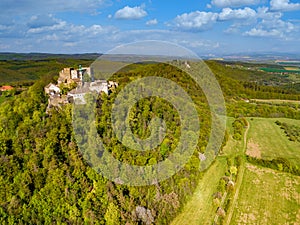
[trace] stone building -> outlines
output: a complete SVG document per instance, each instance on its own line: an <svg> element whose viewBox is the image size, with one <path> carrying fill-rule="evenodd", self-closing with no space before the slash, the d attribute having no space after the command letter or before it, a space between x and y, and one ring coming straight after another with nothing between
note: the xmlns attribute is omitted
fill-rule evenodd
<svg viewBox="0 0 300 225"><path fill-rule="evenodd" d="M87 76L91 78L92 79L91 67L81 67L80 65L79 69L69 68L65 68L59 72L58 85L65 84L70 84L74 82L75 82L78 84L80 84L83 80L84 76Z"/></svg>
<svg viewBox="0 0 300 225"><path fill-rule="evenodd" d="M59 87L58 87L52 83L48 84L44 89L46 94L51 95L60 94L61 91Z"/></svg>

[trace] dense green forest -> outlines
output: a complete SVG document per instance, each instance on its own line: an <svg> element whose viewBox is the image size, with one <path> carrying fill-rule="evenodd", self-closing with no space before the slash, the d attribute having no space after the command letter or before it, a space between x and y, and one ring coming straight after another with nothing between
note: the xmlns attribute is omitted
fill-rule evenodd
<svg viewBox="0 0 300 225"><path fill-rule="evenodd" d="M131 187L117 184L105 179L88 166L77 148L72 131L72 105L67 105L61 110L53 109L48 116L45 112L47 100L43 91L43 87L52 80L53 76L45 76L26 91L12 99L8 100L1 105L0 116L1 185L0 210L2 223L28 223L32 224L45 223L59 223L122 224L126 221L135 224L142 222L148 224L152 222L166 224L176 215L179 209L193 191L200 176L198 153L205 148L210 125L208 109L204 104L199 104L198 109L201 119L201 132L198 147L191 159L181 171L168 180L146 187ZM172 150L172 145L176 145L176 138L178 138L178 121L175 110L166 102L155 98L145 99L139 103L132 115L134 119L132 126L135 133L141 137L146 137L149 132L144 126L147 120L154 114L162 118L166 119L169 131L167 137L155 156L147 152L143 155L135 157L136 153L121 146L112 135L111 129L109 125L109 108L114 97L114 93L110 97L103 95L99 97L99 108L98 127L99 133L116 158L125 161L134 159L134 164L143 165L164 159ZM191 81L189 77L169 66L155 65L146 69L151 72L165 71L166 76L176 80L184 86ZM141 72L118 73L115 78L120 82L141 75ZM188 90L198 102L202 102L204 97L199 88L195 87Z"/></svg>
<svg viewBox="0 0 300 225"><path fill-rule="evenodd" d="M211 119L205 96L201 90L189 76L178 69L166 64L156 64L136 65L127 70L118 71L111 79L119 82L120 86L115 92L108 96L103 94L98 97L97 118L97 129L99 135L114 157L121 161L141 165L150 165L163 160L172 152L178 141L180 134L180 122L177 111L170 103L155 97L146 98L138 102L131 112L131 127L134 134L141 138L146 138L151 134L147 126L153 116L165 119L167 127L167 134L162 144L152 152L146 151L140 154L123 146L116 138L112 131L110 109L119 91L133 79L157 74L161 74L181 86L191 97L195 103L199 116L201 131L197 148L188 163L176 174L167 180L148 186L136 187L121 185L108 180L93 170L84 159L82 154L78 149L72 126L72 105L66 105L60 109L53 109L46 115L47 99L44 93L44 87L50 82L55 82L58 73L63 67L89 64L89 60L77 60L60 59L41 61L1 61L1 71L10 75L5 78L1 77L1 83L7 83L19 81L37 80L32 86L20 94L8 99L1 104L0 111L0 186L0 224L146 224L167 224L175 217L194 190L203 173L199 169L200 164L199 153L204 151L208 141L210 131ZM227 110L229 115L234 117L251 116L300 118L299 110L296 105L282 106L263 104L250 104L240 100L244 98L263 98L300 99L300 95L292 90L286 90L279 87L274 87L255 85L248 80L241 81L230 75L223 65L211 61L207 63L219 81L227 102ZM244 124L241 118L234 124L237 138Z"/></svg>
<svg viewBox="0 0 300 225"><path fill-rule="evenodd" d="M231 97L253 98L264 99L290 99L299 100L299 95L298 91L292 88L286 89L286 86L276 86L264 85L263 80L268 80L274 77L275 75L271 76L264 72L249 71L247 70L239 69L228 67L219 62L213 61L206 61L207 64L217 78L220 84L225 95ZM281 83L284 84L284 82Z"/></svg>

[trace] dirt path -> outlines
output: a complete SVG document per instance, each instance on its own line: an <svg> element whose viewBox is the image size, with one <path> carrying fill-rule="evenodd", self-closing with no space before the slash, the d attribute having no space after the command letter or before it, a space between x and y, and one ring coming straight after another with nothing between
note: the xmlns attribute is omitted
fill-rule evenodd
<svg viewBox="0 0 300 225"><path fill-rule="evenodd" d="M238 195L239 197L239 191L242 183L245 170L245 163L243 159L242 162L240 166L240 169L238 173L238 177L237 179L235 192L231 207L230 207L228 212L227 215L226 223L224 224L229 225L230 223L232 218L233 212L236 206ZM247 148L247 137L250 126L250 124L247 120L248 125L245 131L244 136L244 140L243 138L244 143L243 148L243 153L245 153Z"/></svg>
<svg viewBox="0 0 300 225"><path fill-rule="evenodd" d="M213 194L215 191L213 187L218 186L219 178L222 177L226 169L226 160L223 158L219 158L211 165L209 169L205 172L203 178L199 182L198 186L195 191L191 198L184 207L181 213L172 221L171 225L192 225L207 224L211 224L211 219L215 214L214 205L212 204L213 198Z"/></svg>
<svg viewBox="0 0 300 225"><path fill-rule="evenodd" d="M183 211L172 221L171 225L180 225L187 224L191 225L202 224L211 224L211 219L214 218L214 221L217 222L219 218L216 214L212 202L212 198L213 192L212 187L216 186L219 182L219 178L223 176L225 172L227 163L221 161L226 159L220 156L219 156L214 164L206 171L197 188L191 199L184 207ZM243 160L239 170L236 186L235 193L232 203L232 207L229 209L228 216L226 221L228 225L231 220L233 212L239 192L240 187L242 182L245 169L245 163ZM250 125L248 121L248 125L244 133L243 146L239 154L245 154L247 143L247 136ZM227 193L225 192L221 201L221 205L223 205L226 199Z"/></svg>
<svg viewBox="0 0 300 225"><path fill-rule="evenodd" d="M223 206L225 200L227 196L227 191L226 191L223 196L221 201L220 206ZM216 214L214 220L214 224L218 224L217 223L219 216L216 212Z"/></svg>

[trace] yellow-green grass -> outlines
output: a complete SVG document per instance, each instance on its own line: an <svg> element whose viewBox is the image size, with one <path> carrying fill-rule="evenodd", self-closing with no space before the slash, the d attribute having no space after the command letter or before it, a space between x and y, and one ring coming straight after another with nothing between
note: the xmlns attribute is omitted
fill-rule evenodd
<svg viewBox="0 0 300 225"><path fill-rule="evenodd" d="M259 153L263 159L272 159L276 158L281 157L285 158L299 165L300 165L300 143L291 141L289 139L281 128L277 125L275 123L276 120L290 124L296 125L300 127L300 120L295 120L283 118L254 118L252 119L248 119L251 125L249 131L247 148L249 149L253 145L257 147L256 151L259 151Z"/></svg>
<svg viewBox="0 0 300 225"><path fill-rule="evenodd" d="M247 163L242 185L239 194L236 207L235 207L232 219L230 224L234 225L237 224L300 224L300 177L285 173L279 172L266 168L261 168Z"/></svg>
<svg viewBox="0 0 300 225"><path fill-rule="evenodd" d="M213 203L213 195L217 190L218 183L220 178L224 175L226 168L226 159L220 156L211 166L205 173L202 179L200 179L198 186L195 191L191 198L184 207L182 212L172 221L171 225L185 225L212 224L216 211L216 207Z"/></svg>
<svg viewBox="0 0 300 225"><path fill-rule="evenodd" d="M300 70L299 67L284 67L285 70L290 71L299 71Z"/></svg>
<svg viewBox="0 0 300 225"><path fill-rule="evenodd" d="M291 104L300 105L300 101L295 100L291 100L277 99L251 99L251 101L256 102L268 103L273 104Z"/></svg>

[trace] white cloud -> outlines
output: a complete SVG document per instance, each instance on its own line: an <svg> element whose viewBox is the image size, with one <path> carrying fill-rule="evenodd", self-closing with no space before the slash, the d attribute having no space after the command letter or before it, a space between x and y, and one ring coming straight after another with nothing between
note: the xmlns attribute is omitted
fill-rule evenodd
<svg viewBox="0 0 300 225"><path fill-rule="evenodd" d="M188 14L186 13L177 16L174 20L174 26L179 29L181 30L194 31L201 31L206 30L211 28L216 21L218 17L218 13L194 11Z"/></svg>
<svg viewBox="0 0 300 225"><path fill-rule="evenodd" d="M48 26L52 26L60 22L59 21L59 20L55 18L50 14L48 15L37 15L31 16L30 20L27 24L28 27L32 28L36 28Z"/></svg>
<svg viewBox="0 0 300 225"><path fill-rule="evenodd" d="M259 4L261 0L212 0L210 4L221 8L230 7L237 7L249 5L255 5Z"/></svg>
<svg viewBox="0 0 300 225"><path fill-rule="evenodd" d="M11 29L11 26L5 25L0 24L0 31L5 32L3 31L7 31Z"/></svg>
<svg viewBox="0 0 300 225"><path fill-rule="evenodd" d="M180 45L187 46L185 47L196 49L200 49L216 49L220 47L220 43L219 42L215 42L207 40L177 40L173 42L175 42Z"/></svg>
<svg viewBox="0 0 300 225"><path fill-rule="evenodd" d="M125 6L125 7L117 11L114 16L117 19L139 19L144 17L147 16L147 12L140 6L133 7Z"/></svg>
<svg viewBox="0 0 300 225"><path fill-rule="evenodd" d="M262 22L258 25L261 27L269 29L278 29L282 31L284 33L289 33L295 30L296 28L291 22L287 22L280 19L276 19L278 20L262 20Z"/></svg>
<svg viewBox="0 0 300 225"><path fill-rule="evenodd" d="M258 28L253 28L249 31L245 32L246 37L247 36L260 37L282 37L283 34L279 30L275 29L269 30L265 30Z"/></svg>
<svg viewBox="0 0 300 225"><path fill-rule="evenodd" d="M85 29L85 33L87 34L96 35L101 34L106 32L104 28L100 25L93 25Z"/></svg>
<svg viewBox="0 0 300 225"><path fill-rule="evenodd" d="M287 22L280 19L275 19L273 20L263 20L254 28L253 28L243 34L247 36L266 37L286 38L289 33L291 33L296 30L296 28L291 22Z"/></svg>
<svg viewBox="0 0 300 225"><path fill-rule="evenodd" d="M247 20L252 19L256 17L256 11L250 8L247 7L243 9L238 9L234 10L230 8L226 8L222 9L221 13L219 15L218 19L221 20L241 20L239 19Z"/></svg>
<svg viewBox="0 0 300 225"><path fill-rule="evenodd" d="M270 12L269 8L267 7L259 7L257 10L257 17L263 19L269 20L280 19L282 17L282 13L280 12Z"/></svg>
<svg viewBox="0 0 300 225"><path fill-rule="evenodd" d="M63 44L63 46L68 47L73 47L77 45L76 43L72 42L67 42Z"/></svg>
<svg viewBox="0 0 300 225"><path fill-rule="evenodd" d="M104 45L101 43L106 43L105 45L109 46L110 37L116 33L118 29L112 26L103 26L99 24L86 25L76 24L59 19L51 15L47 15L39 16L41 15L24 16L20 16L18 20L10 20L14 22L8 25L2 24L2 20L0 26L0 33L1 43L5 45L10 44L10 51L44 51L50 52L54 51L63 52L65 47L67 47L66 43L75 43L73 51L86 51L84 46L88 49L92 49L91 44L95 49L96 52L97 45L102 46ZM67 50L70 51L70 44Z"/></svg>
<svg viewBox="0 0 300 225"><path fill-rule="evenodd" d="M240 32L239 27L239 25L234 25L236 24L232 25L227 29L223 31L225 32L223 33L230 34L236 34Z"/></svg>
<svg viewBox="0 0 300 225"><path fill-rule="evenodd" d="M290 1L288 0L271 0L270 2L271 10L278 11L293 11L300 10L300 3L290 3Z"/></svg>
<svg viewBox="0 0 300 225"><path fill-rule="evenodd" d="M45 33L43 32L56 31L63 30L67 28L67 24L66 22L61 20L57 20L53 25L49 26L41 26L30 28L29 29L27 32L30 34Z"/></svg>
<svg viewBox="0 0 300 225"><path fill-rule="evenodd" d="M55 18L51 16L51 20L49 23L42 20L44 22L40 23L38 19L38 21L33 23L34 24L28 27L30 28L26 31L27 35L47 35L44 37L47 37L49 41L50 39L48 38L54 37L53 35L54 31L56 35L61 35L57 37L59 37L63 39L63 40L69 37L74 37L79 38L86 37L84 38L96 36L100 34L104 34L113 32L117 29L111 26L105 26L105 27L98 24L94 24L90 26L78 25L72 24L62 20ZM36 20L39 17L33 16L27 24L29 24ZM44 38L40 39L43 40L47 40Z"/></svg>
<svg viewBox="0 0 300 225"><path fill-rule="evenodd" d="M158 23L157 19L152 19L154 20L150 20L146 22L146 25L154 25L158 24Z"/></svg>
<svg viewBox="0 0 300 225"><path fill-rule="evenodd" d="M49 34L45 36L38 40L38 42L45 41L43 40L48 41L58 41L59 40L59 36L58 38L57 34L53 33L55 34Z"/></svg>
<svg viewBox="0 0 300 225"><path fill-rule="evenodd" d="M259 7L256 11L247 7L243 9L238 9L224 8L219 14L218 21L225 21L232 20L235 22L229 26L223 33L232 34L238 34L242 33L244 36L261 37L270 37L275 38L286 39L292 36L296 31L296 26L289 21L282 20L282 12L270 11L268 7ZM249 30L245 32L245 28ZM253 26L250 29L249 26Z"/></svg>

